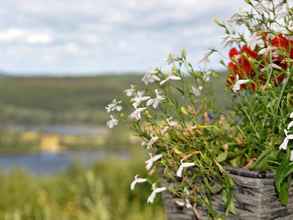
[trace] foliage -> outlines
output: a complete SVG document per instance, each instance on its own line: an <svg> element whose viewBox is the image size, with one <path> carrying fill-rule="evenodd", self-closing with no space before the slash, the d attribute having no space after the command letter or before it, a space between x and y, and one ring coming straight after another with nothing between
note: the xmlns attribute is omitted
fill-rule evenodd
<svg viewBox="0 0 293 220"><path fill-rule="evenodd" d="M0 192L1 196L0 207L0 220L15 220L19 219L26 220L54 220L57 218L61 220L114 220L118 219L135 220L163 219L164 214L159 203L152 207L146 207L140 197L130 192L128 184L135 172L143 172L141 163L138 159L131 162L118 160L114 158L106 162L100 162L88 171L76 165L64 173L53 177L48 177L30 176L21 171L15 171L9 174L2 173L0 176L1 185ZM141 194L146 194L147 188L143 186L140 191ZM139 154L135 156L139 159Z"/></svg>
<svg viewBox="0 0 293 220"><path fill-rule="evenodd" d="M157 194L168 191L176 198L179 206L184 206L193 210L195 216L200 219L201 215L200 208L206 208L211 219L222 219L226 217L215 211L212 204L213 196L222 193L226 214L234 213L233 192L233 181L225 170L225 166L243 167L260 171L275 171L276 183L276 189L283 204L287 203L292 171L293 151L288 145L293 138L289 131L285 130L286 137L282 145L283 130L287 127L289 115L292 110L292 92L293 50L292 27L293 23L292 8L287 0L245 0L250 9L234 14L228 23L217 21L218 25L225 29L225 44L235 46L229 53L230 61L227 65L228 70L227 85L234 97L233 103L229 110L224 114L213 103L217 103L208 92L209 82L218 74L212 71L196 71L187 59L185 51L179 56L170 55L167 61L168 65L164 68L156 69L145 75L142 80L146 84L142 87L133 85L125 91L128 101L113 100L106 109L110 115L110 119L107 124L111 128L116 127L120 121L126 121L143 141L142 144L150 154L150 158L146 162L146 168L151 176L155 170L159 171L164 180L158 184L148 179L136 176L132 184L133 188L137 183L151 183L153 190L147 201L151 203ZM211 50L206 59L217 50ZM289 124L288 129L293 127L293 122ZM134 110L129 113L129 108ZM225 61L220 61L225 65Z"/></svg>

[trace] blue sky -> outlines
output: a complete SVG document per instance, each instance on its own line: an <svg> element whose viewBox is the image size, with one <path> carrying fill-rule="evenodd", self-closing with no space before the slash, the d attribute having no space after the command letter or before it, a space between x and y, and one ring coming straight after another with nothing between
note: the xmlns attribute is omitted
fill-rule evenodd
<svg viewBox="0 0 293 220"><path fill-rule="evenodd" d="M163 63L164 59L169 52L178 52L182 48L186 48L195 64L209 48L221 45L222 30L213 23L213 17L226 18L237 9L245 4L243 0L81 0L11 0L1 2L0 15L0 70L17 73L38 74L52 73L57 74L67 74L132 71L147 71ZM216 63L210 65L217 67Z"/></svg>

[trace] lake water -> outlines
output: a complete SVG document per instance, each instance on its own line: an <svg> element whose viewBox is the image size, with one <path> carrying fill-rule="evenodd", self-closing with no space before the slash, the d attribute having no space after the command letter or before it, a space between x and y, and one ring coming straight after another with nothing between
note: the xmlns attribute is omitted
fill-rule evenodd
<svg viewBox="0 0 293 220"><path fill-rule="evenodd" d="M88 136L99 135L103 135L107 134L107 130L105 127L101 127L86 125L61 125L63 124L55 125L38 125L40 126L32 125L10 124L12 125L0 125L0 128L8 129L17 131L22 132L27 131L31 131L45 133L51 133L63 135L77 135Z"/></svg>
<svg viewBox="0 0 293 220"><path fill-rule="evenodd" d="M26 154L21 154L9 155L11 154L0 155L0 169L8 172L13 169L17 169L20 168L29 172L36 175L51 175L63 171L71 165L76 162L85 167L89 166L93 164L97 161L104 160L110 157L118 157L121 159L129 159L127 152L109 152L101 150L97 151L65 151L61 153L53 154L46 153Z"/></svg>
<svg viewBox="0 0 293 220"><path fill-rule="evenodd" d="M100 160L104 160L110 157L118 157L122 159L128 159L128 155L127 152L117 152L101 150L97 150L95 151L63 151L59 153L47 153L43 152L32 154L6 154L0 155L0 169L8 172L13 169L17 169L19 168L30 172L37 175L49 175L57 173L63 171L71 165L76 162L83 166L90 166L95 162ZM97 127L85 125L51 125L37 126L15 125L9 125L1 126L0 124L0 128L10 129L21 132L28 131L32 131L44 133L66 135L74 135L89 136L104 135L107 133L107 129L103 127Z"/></svg>

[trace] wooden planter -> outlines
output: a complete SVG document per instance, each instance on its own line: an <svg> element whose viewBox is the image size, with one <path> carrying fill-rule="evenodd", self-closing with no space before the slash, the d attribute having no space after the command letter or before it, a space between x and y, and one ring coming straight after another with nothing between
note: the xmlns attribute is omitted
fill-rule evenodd
<svg viewBox="0 0 293 220"><path fill-rule="evenodd" d="M274 176L270 173L262 173L254 172L243 169L239 169L227 168L235 183L235 190L234 195L236 204L236 215L230 216L225 219L230 220L293 220L293 186L291 186L289 196L289 202L287 206L282 206L278 200L274 185ZM182 208L178 206L170 194L164 192L163 199L168 220L197 220L191 209ZM214 201L214 207L220 212L224 210L223 204L219 196L215 196ZM202 219L208 219L204 211L202 213Z"/></svg>

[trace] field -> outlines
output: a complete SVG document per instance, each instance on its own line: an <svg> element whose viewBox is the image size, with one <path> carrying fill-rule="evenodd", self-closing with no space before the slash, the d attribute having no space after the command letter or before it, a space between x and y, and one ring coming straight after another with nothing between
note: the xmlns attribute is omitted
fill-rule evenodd
<svg viewBox="0 0 293 220"><path fill-rule="evenodd" d="M98 163L90 169L86 169L82 168L77 165L73 166L63 174L47 177L38 177L29 175L21 171L14 171L9 174L0 174L1 185L0 190L1 197L0 202L0 219L3 220L99 220L116 220L120 219L131 220L147 220L151 219L164 220L164 213L159 201L155 204L151 206L146 204L146 199L150 191L150 187L146 185L141 185L135 193L129 191L129 184L136 173L145 173L142 162L142 158L130 161L124 161L116 158L112 158L107 161ZM135 158L141 158L137 154Z"/></svg>
<svg viewBox="0 0 293 220"><path fill-rule="evenodd" d="M123 75L105 75L90 77L2 77L0 81L0 118L1 124L13 123L14 124L80 124L104 125L107 118L104 108L113 98L117 96L132 83L140 83L141 74L125 74ZM229 99L224 98L223 89L223 77L212 84L220 106L226 105Z"/></svg>
<svg viewBox="0 0 293 220"><path fill-rule="evenodd" d="M0 81L0 118L1 124L9 123L24 124L64 124L104 124L106 118L104 106L108 103L124 89L128 88L130 83L138 82L140 76L133 74L126 75L117 75L89 77L2 77Z"/></svg>

